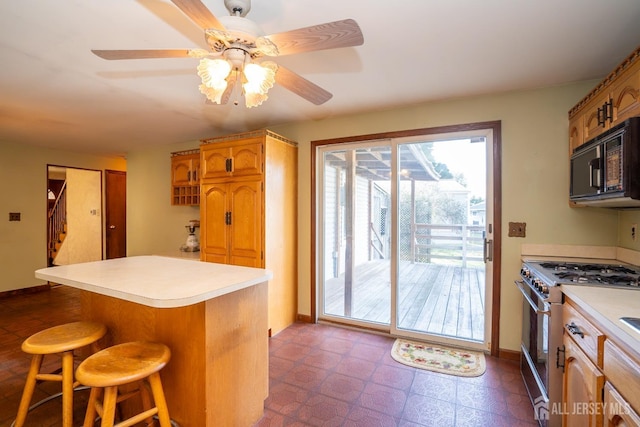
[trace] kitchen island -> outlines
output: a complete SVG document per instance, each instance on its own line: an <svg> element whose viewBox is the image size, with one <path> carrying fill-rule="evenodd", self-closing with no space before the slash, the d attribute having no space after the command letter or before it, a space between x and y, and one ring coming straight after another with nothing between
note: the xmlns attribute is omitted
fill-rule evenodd
<svg viewBox="0 0 640 427"><path fill-rule="evenodd" d="M81 313L83 320L102 321L108 328L105 346L136 340L159 341L170 347L173 356L161 374L171 418L182 427L221 426L250 426L262 417L265 400L268 394L268 359L267 282L273 275L268 270L202 262L192 260L158 256L138 256L40 269L36 271L36 278L81 289Z"/></svg>

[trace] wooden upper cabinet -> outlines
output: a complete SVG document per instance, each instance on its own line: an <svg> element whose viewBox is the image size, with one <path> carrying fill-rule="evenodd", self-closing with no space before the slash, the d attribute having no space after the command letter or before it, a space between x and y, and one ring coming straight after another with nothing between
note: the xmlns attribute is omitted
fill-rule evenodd
<svg viewBox="0 0 640 427"><path fill-rule="evenodd" d="M611 100L613 108L613 119L615 123L619 123L631 117L640 115L640 60L631 67L612 85L611 96Z"/></svg>
<svg viewBox="0 0 640 427"><path fill-rule="evenodd" d="M198 174L200 161L200 155L198 150L195 151L197 152L189 154L182 154L174 153L171 164L172 182L173 185L188 185L197 184L199 180Z"/></svg>
<svg viewBox="0 0 640 427"><path fill-rule="evenodd" d="M569 111L569 146L571 152L577 147L589 141L630 117L640 116L640 48L638 48L617 67L584 98ZM575 128L582 125L581 129Z"/></svg>
<svg viewBox="0 0 640 427"><path fill-rule="evenodd" d="M202 146L202 157L203 167L202 177L208 179L216 178L258 175L262 173L263 155L263 150L262 137L241 141L235 141L231 143L224 143L224 146L220 147L221 143L214 143Z"/></svg>
<svg viewBox="0 0 640 427"><path fill-rule="evenodd" d="M612 104L610 98L609 93L604 93L596 97L585 106L583 116L583 139L582 143L589 141L602 133L611 127L613 114L612 109Z"/></svg>
<svg viewBox="0 0 640 427"><path fill-rule="evenodd" d="M171 158L171 205L199 205L199 194L200 154L199 149L172 153Z"/></svg>
<svg viewBox="0 0 640 427"><path fill-rule="evenodd" d="M569 156L571 156L574 150L584 142L584 124L583 115L578 115L569 121Z"/></svg>

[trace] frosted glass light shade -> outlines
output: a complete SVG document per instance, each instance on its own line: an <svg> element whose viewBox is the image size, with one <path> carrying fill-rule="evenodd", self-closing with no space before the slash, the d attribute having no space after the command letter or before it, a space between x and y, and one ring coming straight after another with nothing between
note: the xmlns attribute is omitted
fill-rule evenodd
<svg viewBox="0 0 640 427"><path fill-rule="evenodd" d="M277 65L270 61L266 61L259 64L252 63L247 64L244 69L244 73L246 81L243 85L246 106L249 108L261 105L268 97L267 92L275 84L275 74L277 70Z"/></svg>
<svg viewBox="0 0 640 427"><path fill-rule="evenodd" d="M211 60L206 58L202 58L197 68L199 77L201 77L202 83L199 87L200 91L211 101L218 104L221 104L221 98L227 87L227 78L231 70L231 65L226 59L217 59Z"/></svg>

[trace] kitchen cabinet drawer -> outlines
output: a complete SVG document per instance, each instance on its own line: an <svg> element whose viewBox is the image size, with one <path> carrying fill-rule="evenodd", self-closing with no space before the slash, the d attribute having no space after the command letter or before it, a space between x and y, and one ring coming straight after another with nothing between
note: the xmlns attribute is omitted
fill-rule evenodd
<svg viewBox="0 0 640 427"><path fill-rule="evenodd" d="M607 380L604 386L604 399L605 425L612 427L624 426L627 427L640 427L640 416L631 408L629 404Z"/></svg>
<svg viewBox="0 0 640 427"><path fill-rule="evenodd" d="M604 344L604 371L608 381L615 385L616 389L619 393L629 404L635 412L640 412L640 366L639 361L633 359L617 346L607 339Z"/></svg>
<svg viewBox="0 0 640 427"><path fill-rule="evenodd" d="M569 303L565 303L563 307L563 315L564 333L572 338L588 357L594 363L601 369L603 365L603 348L605 337L603 333L599 331L596 327L583 316Z"/></svg>

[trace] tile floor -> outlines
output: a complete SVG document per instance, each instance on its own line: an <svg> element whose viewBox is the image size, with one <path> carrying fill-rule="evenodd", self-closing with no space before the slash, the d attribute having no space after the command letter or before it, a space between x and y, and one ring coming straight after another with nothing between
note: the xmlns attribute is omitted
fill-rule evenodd
<svg viewBox="0 0 640 427"><path fill-rule="evenodd" d="M406 367L391 359L389 352L393 342L392 338L320 324L295 324L270 339L270 395L265 404L265 415L256 426L511 426L536 426L532 406L526 394L516 363L488 357L486 373L480 377L470 378L455 377ZM49 291L0 299L0 426L10 426L15 416L30 358L19 350L21 342L31 334L54 325L79 319L79 294L71 288L60 286ZM56 399L30 413L26 425L42 427L59 426L60 401ZM76 402L76 425L80 425L86 401L80 392ZM55 388L44 382L38 389L37 399L56 392ZM57 361L51 357L51 370Z"/></svg>

